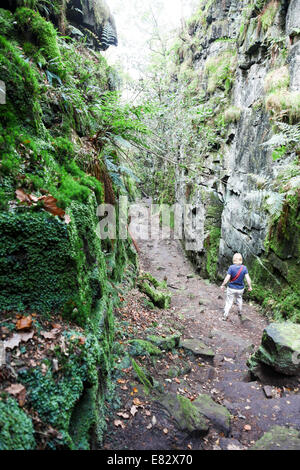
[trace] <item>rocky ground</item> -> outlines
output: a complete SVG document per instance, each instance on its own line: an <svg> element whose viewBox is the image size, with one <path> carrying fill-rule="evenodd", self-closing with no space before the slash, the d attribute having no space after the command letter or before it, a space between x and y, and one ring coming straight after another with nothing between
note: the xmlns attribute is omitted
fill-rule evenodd
<svg viewBox="0 0 300 470"><path fill-rule="evenodd" d="M104 448L109 449L151 450L174 449L238 450L251 448L267 431L277 426L271 435L266 435L262 444L263 448L300 449L300 394L299 389L300 379L280 377L266 370L263 376L263 383L251 376L246 363L250 355L260 344L263 330L269 322L255 305L245 303L242 320L237 316L237 306L233 307L227 323L222 320L224 297L220 287L200 278L194 271L178 241L166 239L148 240L138 239L141 271L149 272L160 280L165 279L172 294L171 307L164 310L150 306L148 298L137 289L131 291L124 299L123 307L117 313L117 325L119 342L123 352L116 369L119 401L117 409L113 409ZM162 352L136 350L130 339L149 339L150 334L160 336ZM137 374L132 365L131 356L146 374ZM182 336L178 345L178 332ZM175 344L169 344L167 340L174 340Z"/></svg>

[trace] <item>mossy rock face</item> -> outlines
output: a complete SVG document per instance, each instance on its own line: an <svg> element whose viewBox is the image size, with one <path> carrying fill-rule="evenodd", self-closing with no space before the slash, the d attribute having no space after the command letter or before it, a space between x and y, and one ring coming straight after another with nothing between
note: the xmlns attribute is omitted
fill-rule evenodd
<svg viewBox="0 0 300 470"><path fill-rule="evenodd" d="M195 355L198 356L213 358L215 354L213 350L209 348L206 344L201 341L197 339L186 339L180 341L180 347L181 347L190 351Z"/></svg>
<svg viewBox="0 0 300 470"><path fill-rule="evenodd" d="M247 363L250 370L255 374L255 370L259 363L265 363L277 372L286 375L291 376L300 374L300 325L289 322L283 323L272 323L266 327L263 333L261 346L259 348L249 359Z"/></svg>
<svg viewBox="0 0 300 470"><path fill-rule="evenodd" d="M35 449L34 428L31 420L19 406L16 400L10 397L4 399L0 399L0 427L1 431L0 442L0 450L30 450Z"/></svg>
<svg viewBox="0 0 300 470"><path fill-rule="evenodd" d="M129 353L130 355L135 356L143 355L147 354L152 355L161 355L162 353L161 349L154 345L150 342L145 340L139 339L134 339L127 342L130 344Z"/></svg>
<svg viewBox="0 0 300 470"><path fill-rule="evenodd" d="M274 426L259 439L253 446L250 450L300 450L300 432L294 429L285 427L278 426Z"/></svg>
<svg viewBox="0 0 300 470"><path fill-rule="evenodd" d="M148 273L144 273L139 279L138 284L139 289L149 297L155 306L165 309L170 307L171 299L171 294L166 287L166 283L156 280L152 275Z"/></svg>
<svg viewBox="0 0 300 470"><path fill-rule="evenodd" d="M214 424L216 428L223 432L226 436L229 434L231 427L230 420L231 422L231 417L229 412L226 407L218 404L208 395L202 393L193 403L205 417L209 419L210 422Z"/></svg>
<svg viewBox="0 0 300 470"><path fill-rule="evenodd" d="M171 350L178 347L179 346L181 334L179 333L175 333L175 334L168 336L165 337L153 335L148 336L147 339L152 343L159 347L160 349L167 350Z"/></svg>
<svg viewBox="0 0 300 470"><path fill-rule="evenodd" d="M209 428L208 426L208 422L201 412L199 410L189 399L179 395L167 394L160 398L160 404L165 408L166 408L171 417L174 418L179 428L183 431L187 431L194 434L198 434L202 435L207 433Z"/></svg>

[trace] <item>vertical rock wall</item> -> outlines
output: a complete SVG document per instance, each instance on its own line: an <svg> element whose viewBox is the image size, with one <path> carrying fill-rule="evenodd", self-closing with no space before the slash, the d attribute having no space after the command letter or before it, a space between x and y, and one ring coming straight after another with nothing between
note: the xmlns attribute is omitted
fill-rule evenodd
<svg viewBox="0 0 300 470"><path fill-rule="evenodd" d="M188 84L196 83L195 92L207 107L212 109L216 120L210 124L219 140L211 143L202 154L203 170L196 176L189 175L187 170L177 169L176 200L182 203L188 203L200 208L197 216L199 220L197 238L200 251L189 253L202 274L214 278L222 276L235 251L241 252L257 276L276 285L275 278L284 286L296 286L286 275L289 270L297 269L299 249L299 182L294 184L292 189L283 185L284 178L295 178L299 173L296 146L284 148L280 145L276 146L282 151L282 158L274 157L274 148L263 145L275 135L278 140L284 126L294 130L299 118L299 59L300 1L256 1L216 0L200 3L199 9L188 22L181 36L185 38L177 48L177 78L187 69L191 72ZM279 233L284 211L286 211L285 229ZM178 161L185 162L188 157L183 151ZM278 250L278 244L286 247L285 252ZM264 273L258 273L257 263ZM200 131L198 138L204 138Z"/></svg>

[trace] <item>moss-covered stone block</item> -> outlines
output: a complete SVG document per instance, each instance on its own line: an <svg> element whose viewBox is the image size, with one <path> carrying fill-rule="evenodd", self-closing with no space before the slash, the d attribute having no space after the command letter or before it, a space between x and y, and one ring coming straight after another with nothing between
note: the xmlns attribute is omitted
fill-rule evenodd
<svg viewBox="0 0 300 470"><path fill-rule="evenodd" d="M180 347L192 352L195 356L201 356L209 358L213 358L215 354L213 350L210 348L203 342L197 339L185 339L180 341Z"/></svg>
<svg viewBox="0 0 300 470"><path fill-rule="evenodd" d="M161 355L162 353L161 349L150 342L145 340L139 339L133 339L128 341L128 343L130 346L129 350L129 354L133 356L145 355L145 354L157 356L155 355Z"/></svg>
<svg viewBox="0 0 300 470"><path fill-rule="evenodd" d="M165 408L166 408L169 414L176 422L179 428L184 431L187 431L193 434L197 434L202 435L207 433L209 428L208 423L206 419L196 406L187 398L180 395L166 394L160 398L159 403Z"/></svg>
<svg viewBox="0 0 300 470"><path fill-rule="evenodd" d="M145 273L141 275L138 281L138 286L140 290L144 293L150 298L154 305L160 308L165 309L170 307L171 299L171 294L166 287L166 285L164 282L160 282L156 279L149 273Z"/></svg>
<svg viewBox="0 0 300 470"><path fill-rule="evenodd" d="M216 403L209 395L203 394L193 401L193 405L197 407L202 414L218 429L223 432L226 436L229 434L231 427L231 416L227 408L221 405Z"/></svg>
<svg viewBox="0 0 300 470"><path fill-rule="evenodd" d="M268 432L264 433L262 437L252 446L250 450L300 450L300 432L292 428L285 427L281 426L273 426Z"/></svg>
<svg viewBox="0 0 300 470"><path fill-rule="evenodd" d="M247 363L248 366L255 376L255 369L259 363L263 363L269 366L277 372L289 376L300 374L300 325L289 322L285 322L281 323L272 323L265 328L263 333L261 345L257 351L249 359Z"/></svg>
<svg viewBox="0 0 300 470"><path fill-rule="evenodd" d="M148 340L157 346L161 349L166 350L171 350L178 347L180 342L181 333L173 333L175 334L171 335L163 337L164 336L149 335L147 338Z"/></svg>

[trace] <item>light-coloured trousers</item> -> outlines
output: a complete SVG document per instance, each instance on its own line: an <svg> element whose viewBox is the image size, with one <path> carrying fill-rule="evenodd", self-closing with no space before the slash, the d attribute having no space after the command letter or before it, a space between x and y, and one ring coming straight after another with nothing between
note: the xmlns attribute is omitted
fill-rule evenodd
<svg viewBox="0 0 300 470"><path fill-rule="evenodd" d="M227 287L226 301L224 311L224 317L227 317L232 306L234 300L238 301L237 302L239 314L241 314L242 310L243 301L242 297L244 290L245 289L234 289Z"/></svg>

